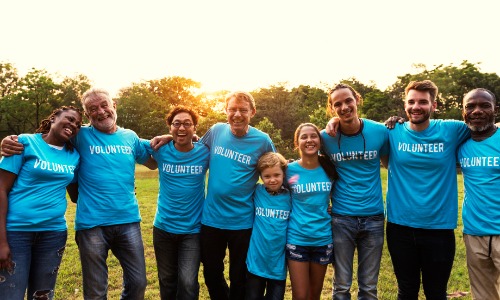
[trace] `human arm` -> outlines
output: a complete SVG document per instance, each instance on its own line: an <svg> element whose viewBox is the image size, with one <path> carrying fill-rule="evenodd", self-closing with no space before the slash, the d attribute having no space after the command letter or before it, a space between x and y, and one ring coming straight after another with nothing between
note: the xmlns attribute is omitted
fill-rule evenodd
<svg viewBox="0 0 500 300"><path fill-rule="evenodd" d="M11 135L4 138L1 143L1 155L4 156L10 156L18 154L21 154L24 149L24 148L23 144L19 143L18 140L18 136L16 135Z"/></svg>
<svg viewBox="0 0 500 300"><path fill-rule="evenodd" d="M66 188L66 189L71 201L74 203L77 203L78 197L78 183L74 182L76 183L70 183Z"/></svg>
<svg viewBox="0 0 500 300"><path fill-rule="evenodd" d="M325 129L325 130L327 134L333 137L335 137L337 132L339 129L340 120L338 117L334 117L330 119Z"/></svg>
<svg viewBox="0 0 500 300"><path fill-rule="evenodd" d="M173 136L169 134L166 135L156 136L152 139L150 140L150 144L154 151L158 151L160 147L168 143L173 140Z"/></svg>
<svg viewBox="0 0 500 300"><path fill-rule="evenodd" d="M380 157L380 160L383 166L383 167L387 169L388 167L388 163L389 157L388 155L384 155Z"/></svg>
<svg viewBox="0 0 500 300"><path fill-rule="evenodd" d="M11 260L11 254L9 245L7 239L6 224L6 220L8 208L8 195L17 177L17 175L13 173L0 169L0 270L13 270L13 263Z"/></svg>
<svg viewBox="0 0 500 300"><path fill-rule="evenodd" d="M158 165L156 160L155 160L151 155L150 158L145 162L142 164L151 170L154 170L158 168Z"/></svg>

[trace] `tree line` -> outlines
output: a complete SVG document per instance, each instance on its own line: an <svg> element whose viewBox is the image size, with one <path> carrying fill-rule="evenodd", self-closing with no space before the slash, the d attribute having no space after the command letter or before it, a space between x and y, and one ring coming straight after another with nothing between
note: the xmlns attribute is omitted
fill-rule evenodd
<svg viewBox="0 0 500 300"><path fill-rule="evenodd" d="M121 89L116 97L118 116L118 125L135 131L139 136L147 139L167 132L165 121L166 113L173 107L180 104L192 106L201 116L197 132L200 137L216 122L225 122L224 105L224 96L228 92L224 90L209 94L200 92L201 83L191 79L178 76L171 76L132 84ZM500 77L495 73L485 73L480 71L480 63L463 62L458 65L440 65L429 69L423 64L414 65L415 72L398 76L396 81L382 92L374 83L363 83L354 78L348 78L340 81L354 87L363 97L363 104L359 110L361 116L377 121L382 121L393 115L405 116L403 106L404 88L410 81L429 79L436 83L439 88L438 105L434 118L461 120L461 102L465 94L472 89L479 87L490 89L498 98L500 94ZM12 63L0 63L0 137L11 134L30 133L35 131L40 121L54 109L62 105L73 105L81 108L80 95L91 86L91 82L87 76L81 74L73 77L58 78L46 71L33 68L22 78ZM327 94L330 84L323 83L321 87L312 87L305 84L290 88L283 83L250 91L256 100L257 113L252 120L252 125L268 133L279 151L287 157L296 157L293 147L293 135L296 127L302 122L313 122L323 129L330 117L326 113Z"/></svg>

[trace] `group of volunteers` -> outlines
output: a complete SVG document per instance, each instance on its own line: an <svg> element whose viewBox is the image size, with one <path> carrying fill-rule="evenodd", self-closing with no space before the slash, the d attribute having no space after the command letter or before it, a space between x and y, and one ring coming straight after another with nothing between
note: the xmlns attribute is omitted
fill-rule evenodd
<svg viewBox="0 0 500 300"><path fill-rule="evenodd" d="M284 299L287 273L290 279L293 299L320 299L328 264L334 264L333 299L350 299L355 252L357 256L358 299L378 299L377 287L386 225L387 243L398 285L398 299L418 299L421 283L427 299L445 299L455 253L455 230L457 226L458 200L456 169L459 162L464 178L463 229L469 275L473 299L500 299L500 199L497 188L500 183L500 135L495 124L497 105L495 95L482 87L471 91L463 98L463 121L430 119L437 106L438 88L432 81L411 81L405 89L404 105L408 121L387 126L359 116L358 107L363 104L361 95L348 84L337 84L328 93L327 111L334 117L322 131L313 123L301 123L294 133L294 144L301 158L290 163L277 151L268 135L249 124L257 109L253 97L244 91L227 94L225 105L227 123L214 124L198 142L193 142L199 116L190 106L176 106L168 114L166 120L170 134L156 137L150 141L141 139L132 131L117 126L116 104L105 90L93 88L81 95L82 106L91 126L82 126L82 113L76 107L60 107L44 120L35 133L3 138L0 165L0 295L6 299L53 299L57 275L67 239L66 212L66 190L76 206L75 235L81 261L84 299L107 299L108 285L107 257L111 249L123 269L122 299L144 299L147 281L139 208L135 192L134 174L136 162L159 172L159 188L153 235L161 299L199 299L198 271L202 262L204 279L211 299L222 300ZM380 173L381 164L389 170L385 208ZM229 286L224 275L226 251L229 255Z"/></svg>

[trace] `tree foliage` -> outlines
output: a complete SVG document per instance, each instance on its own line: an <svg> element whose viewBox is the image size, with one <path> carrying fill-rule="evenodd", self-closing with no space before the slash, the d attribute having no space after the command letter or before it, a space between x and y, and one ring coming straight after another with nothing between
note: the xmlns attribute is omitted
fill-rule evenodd
<svg viewBox="0 0 500 300"><path fill-rule="evenodd" d="M201 115L196 133L201 137L214 123L227 121L224 111L226 90L208 94L200 92L200 83L188 78L173 76L132 84L121 89L116 99L119 125L136 131L142 138L151 138L157 135L167 133L165 118L169 110L176 105L185 105L194 109ZM363 97L363 105L358 108L361 116L378 121L382 121L393 115L405 116L403 107L404 89L410 81L428 79L436 83L439 88L438 109L434 118L461 119L461 107L464 94L472 89L479 87L490 89L498 98L500 94L500 77L495 73L483 73L480 69L480 64L464 61L458 65L440 65L429 68L422 64L414 64L414 72L398 76L396 82L383 91L378 88L372 82L365 84L353 77L340 81L354 87ZM40 120L48 115L53 109L62 105L73 105L81 108L80 100L82 93L91 86L90 81L84 74L59 79L46 71L33 68L24 76L19 76L16 68L11 63L0 63L0 131L2 135L32 132L37 128ZM302 85L289 88L285 82L258 89L252 92L256 102L257 112L251 122L255 126L270 134L277 148L289 157L297 155L293 152L293 133L300 123L311 122L323 129L330 117L326 112L328 86L321 88Z"/></svg>
<svg viewBox="0 0 500 300"><path fill-rule="evenodd" d="M29 132L34 132L39 125L40 121L49 115L54 109L63 105L74 105L81 107L79 101L82 91L88 89L90 86L88 78L83 75L78 75L73 78L66 77L59 82L55 77L46 71L33 68L23 77L19 77L17 70L11 63L2 63L0 67L0 132L7 134L17 134Z"/></svg>

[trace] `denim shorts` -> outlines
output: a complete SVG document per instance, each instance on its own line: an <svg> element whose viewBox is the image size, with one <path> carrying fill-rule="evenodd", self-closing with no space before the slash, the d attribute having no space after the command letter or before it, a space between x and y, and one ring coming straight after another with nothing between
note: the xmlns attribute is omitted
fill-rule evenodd
<svg viewBox="0 0 500 300"><path fill-rule="evenodd" d="M333 244L331 243L324 246L302 246L290 244L286 244L286 258L290 260L302 262L312 262L320 264L325 265L329 264L333 262Z"/></svg>

